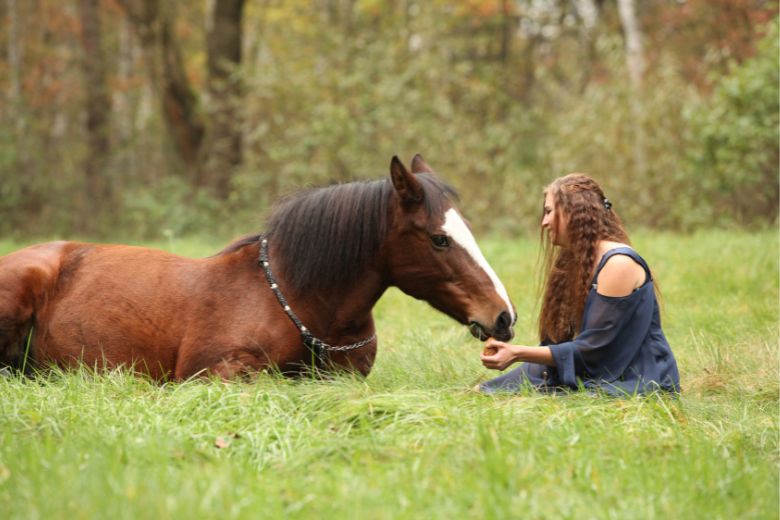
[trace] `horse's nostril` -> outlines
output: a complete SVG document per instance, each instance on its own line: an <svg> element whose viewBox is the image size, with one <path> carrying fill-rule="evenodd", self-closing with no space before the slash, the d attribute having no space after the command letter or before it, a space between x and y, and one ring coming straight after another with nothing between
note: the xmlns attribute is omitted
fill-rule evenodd
<svg viewBox="0 0 780 520"><path fill-rule="evenodd" d="M509 329L512 325L512 320L511 316L507 311L503 311L498 317L496 321L496 330L504 330Z"/></svg>

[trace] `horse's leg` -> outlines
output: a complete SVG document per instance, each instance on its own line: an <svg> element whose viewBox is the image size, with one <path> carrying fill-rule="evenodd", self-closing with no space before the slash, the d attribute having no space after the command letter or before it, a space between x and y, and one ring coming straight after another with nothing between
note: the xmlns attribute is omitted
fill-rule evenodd
<svg viewBox="0 0 780 520"><path fill-rule="evenodd" d="M25 295L20 298L14 290L7 290L5 279L8 273L2 272L2 265L0 265L0 366L6 366L21 367L24 363L23 356L27 337L31 330L34 309L30 298Z"/></svg>
<svg viewBox="0 0 780 520"><path fill-rule="evenodd" d="M179 380L200 376L206 377L215 376L225 380L229 380L255 373L269 366L269 358L260 347L235 347L233 348L182 349L176 367L174 377Z"/></svg>
<svg viewBox="0 0 780 520"><path fill-rule="evenodd" d="M20 367L26 364L24 358L27 337L34 323L36 311L47 302L50 289L55 284L60 268L63 243L35 245L0 258L0 365Z"/></svg>

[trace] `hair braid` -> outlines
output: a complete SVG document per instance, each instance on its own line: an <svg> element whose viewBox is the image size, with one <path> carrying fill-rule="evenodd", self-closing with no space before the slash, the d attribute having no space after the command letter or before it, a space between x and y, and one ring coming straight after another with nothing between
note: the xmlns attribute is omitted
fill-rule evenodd
<svg viewBox="0 0 780 520"><path fill-rule="evenodd" d="M545 191L551 193L556 207L556 219L561 219L561 213L568 217L566 229L569 243L567 248L555 248L547 241L544 248L546 261L543 279L544 287L542 305L539 322L540 340L555 343L572 339L579 330L583 313L593 274L599 240L610 240L629 243L628 237L616 213L604 203L605 199L603 192L595 181L583 174L571 174L554 181ZM543 242L546 235L542 232Z"/></svg>

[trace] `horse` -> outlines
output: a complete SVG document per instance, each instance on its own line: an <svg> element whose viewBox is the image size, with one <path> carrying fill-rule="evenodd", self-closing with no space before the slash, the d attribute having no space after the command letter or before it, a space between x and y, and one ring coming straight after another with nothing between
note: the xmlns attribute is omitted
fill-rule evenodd
<svg viewBox="0 0 780 520"><path fill-rule="evenodd" d="M68 368L83 365L104 369L127 367L157 380L183 380L198 376L234 379L272 368L291 374L318 367L324 370L346 369L369 375L378 346L372 309L387 288L394 286L468 326L476 338L512 339L516 312L501 282L484 257L457 206L457 194L417 153L409 171L396 155L391 160L389 178L304 189L275 203L266 221L267 231L241 238L213 256L195 260L150 248L62 241L34 245L0 257L0 365L26 373L48 365Z"/></svg>

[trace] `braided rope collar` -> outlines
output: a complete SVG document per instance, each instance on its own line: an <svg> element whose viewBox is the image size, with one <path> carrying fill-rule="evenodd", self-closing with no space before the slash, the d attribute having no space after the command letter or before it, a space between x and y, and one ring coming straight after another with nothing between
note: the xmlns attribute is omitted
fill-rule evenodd
<svg viewBox="0 0 780 520"><path fill-rule="evenodd" d="M304 326L298 317L293 311L279 288L271 270L268 249L268 241L264 235L260 235L260 245L259 262L264 271L266 279L273 293L287 315L299 330L303 343L314 356L316 361L321 365L327 361L329 351L347 351L360 348L370 343L376 339L376 333L372 334L370 337L351 344L334 346L326 343L312 335L308 328Z"/></svg>

